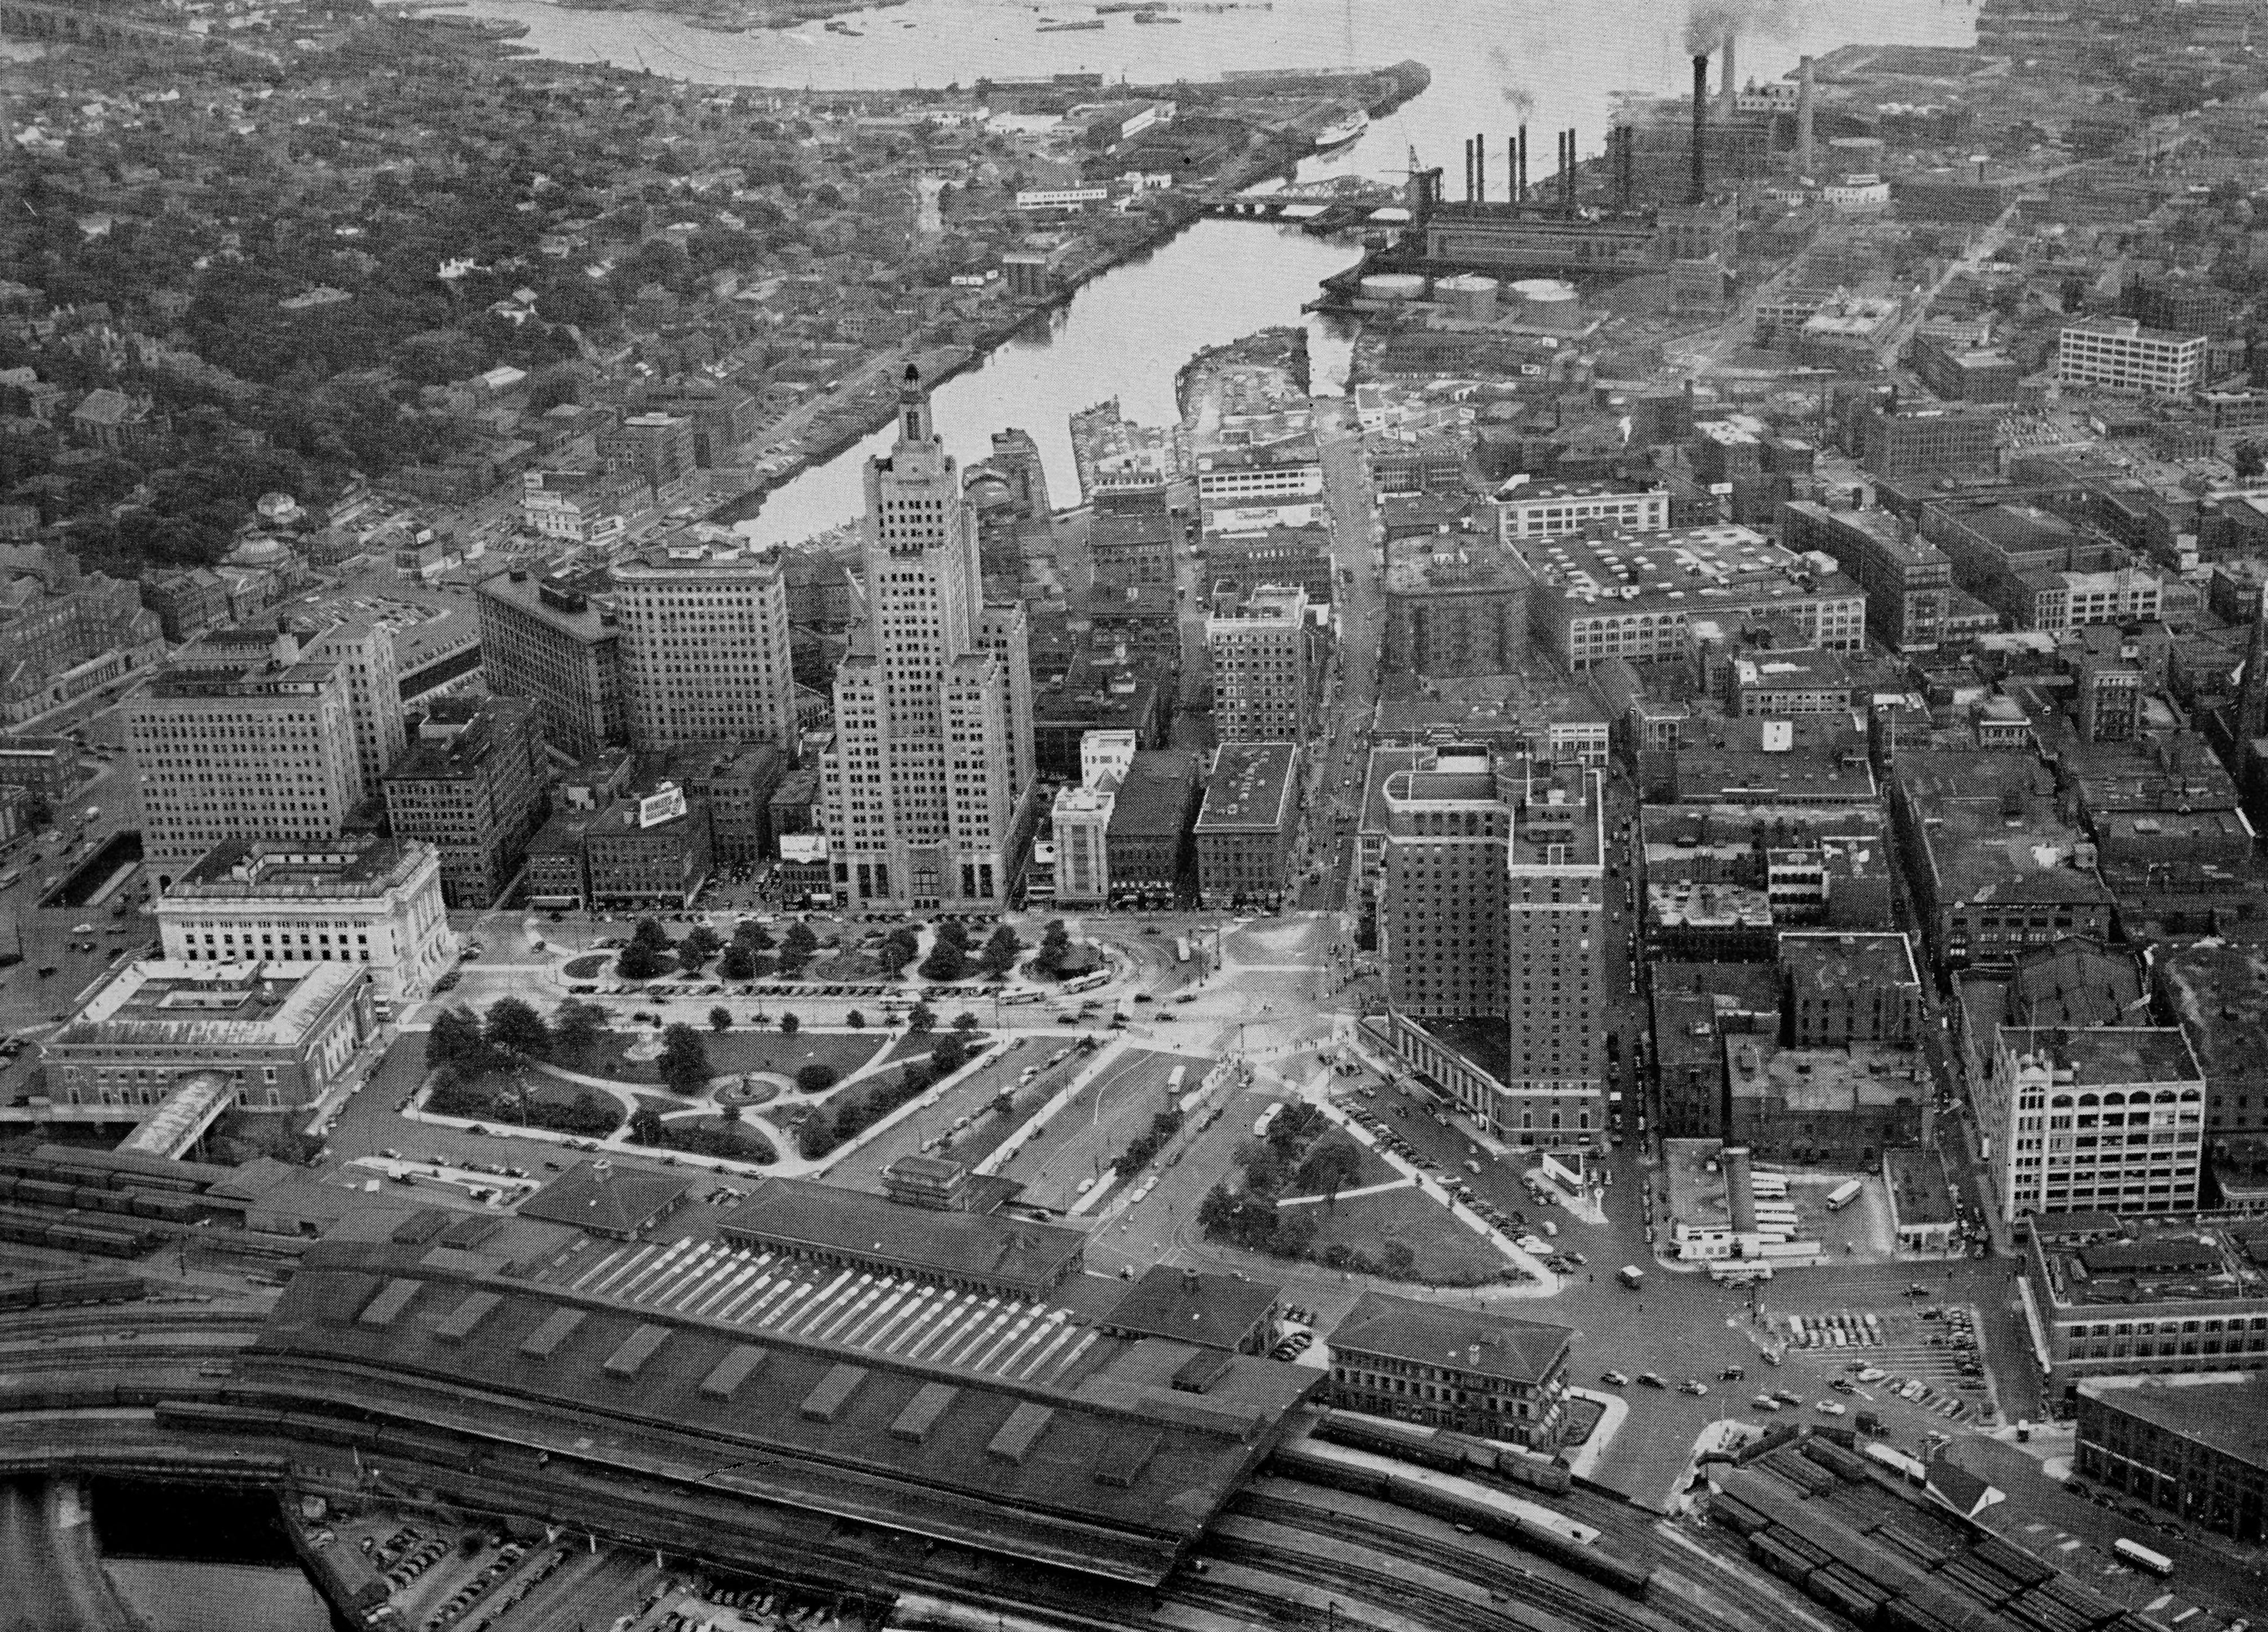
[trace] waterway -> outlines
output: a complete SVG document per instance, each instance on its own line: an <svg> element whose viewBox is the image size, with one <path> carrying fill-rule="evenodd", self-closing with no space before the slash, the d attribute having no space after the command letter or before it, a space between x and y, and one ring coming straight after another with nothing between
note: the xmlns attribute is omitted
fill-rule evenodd
<svg viewBox="0 0 2268 1632"><path fill-rule="evenodd" d="M1478 131L1491 136L1490 194L1502 195L1505 136L1523 116L1531 123L1531 180L1549 130L1574 125L1586 154L1597 151L1616 92L1673 93L1690 84L1679 5L1661 0L1275 0L1270 9L1181 13L1181 25L1144 26L1114 15L1102 31L1036 33L1038 18L1091 16L1089 5L1067 0L1043 9L1007 0L918 0L847 18L858 37L824 31L816 22L793 31L709 32L660 12L575 11L539 0L470 0L462 11L526 22L522 46L558 60L607 62L706 82L792 88L886 89L1084 70L1142 84L1217 77L1225 69L1378 65L1415 56L1431 70L1430 89L1349 144L1302 163L1301 180L1351 173L1399 179L1411 153L1456 175L1463 141ZM992 431L1018 425L1038 439L1056 503L1075 503L1078 492L1066 424L1070 414L1116 395L1127 416L1153 424L1174 419L1173 375L1194 351L1269 325L1307 322L1316 391L1342 389L1351 334L1300 313L1321 278L1352 264L1359 251L1273 226L1210 220L1089 283L1066 305L937 393L936 420L949 448L965 462L985 455ZM1755 0L1775 25L1739 43L1739 77L1777 77L1798 60L1855 40L1965 45L1973 38L1974 9L1955 0ZM797 541L858 512L864 459L887 445L886 430L775 489L746 529L762 542Z"/></svg>

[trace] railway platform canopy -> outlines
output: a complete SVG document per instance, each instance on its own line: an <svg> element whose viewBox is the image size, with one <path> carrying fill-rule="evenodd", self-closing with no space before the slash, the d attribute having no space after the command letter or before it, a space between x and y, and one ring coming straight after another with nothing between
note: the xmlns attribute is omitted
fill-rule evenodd
<svg viewBox="0 0 2268 1632"><path fill-rule="evenodd" d="M237 1374L246 1399L296 1414L418 1423L494 1452L646 1485L658 1481L749 1503L751 1526L770 1526L783 1508L1023 1562L1145 1585L1160 1583L1274 1447L1321 1374L1236 1355L1198 1368L1191 1345L1107 1336L1055 1311L837 1268L814 1280L806 1261L713 1242L697 1289L642 1299L635 1269L607 1283L534 1278L546 1265L497 1266L494 1256L398 1242L334 1239L313 1245ZM924 1345L931 1326L949 1332L950 1354Z"/></svg>

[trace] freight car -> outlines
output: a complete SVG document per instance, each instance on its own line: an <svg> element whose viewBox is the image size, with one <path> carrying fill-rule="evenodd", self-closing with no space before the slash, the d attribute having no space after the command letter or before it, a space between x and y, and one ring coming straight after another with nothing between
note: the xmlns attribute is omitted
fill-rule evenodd
<svg viewBox="0 0 2268 1632"><path fill-rule="evenodd" d="M1309 1437L1290 1439L1274 1453L1271 1467L1286 1475L1307 1482L1353 1492L1446 1519L1544 1556L1551 1562L1633 1598L1646 1598L1653 1570L1524 1516L1494 1491L1459 1477L1410 1465L1395 1466L1395 1459Z"/></svg>

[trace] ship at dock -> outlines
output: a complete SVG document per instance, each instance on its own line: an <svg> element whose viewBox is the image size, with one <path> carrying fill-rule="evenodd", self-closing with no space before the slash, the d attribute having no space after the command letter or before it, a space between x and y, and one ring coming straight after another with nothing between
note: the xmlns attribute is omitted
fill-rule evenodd
<svg viewBox="0 0 2268 1632"><path fill-rule="evenodd" d="M1335 112L1331 119L1315 136L1315 145L1319 151L1333 149L1355 141L1367 130L1370 121L1369 114L1359 106L1352 106Z"/></svg>

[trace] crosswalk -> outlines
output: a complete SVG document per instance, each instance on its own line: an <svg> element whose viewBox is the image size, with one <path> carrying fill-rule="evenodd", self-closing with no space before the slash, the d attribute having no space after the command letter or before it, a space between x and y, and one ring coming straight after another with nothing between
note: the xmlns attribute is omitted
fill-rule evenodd
<svg viewBox="0 0 2268 1632"><path fill-rule="evenodd" d="M953 1290L915 1279L814 1267L775 1252L688 1236L670 1243L624 1243L575 1267L568 1289L590 1296L868 1353L918 1361L961 1371L1045 1385L1063 1382L1101 1340L1096 1329L1079 1323L1068 1310L995 1295Z"/></svg>

